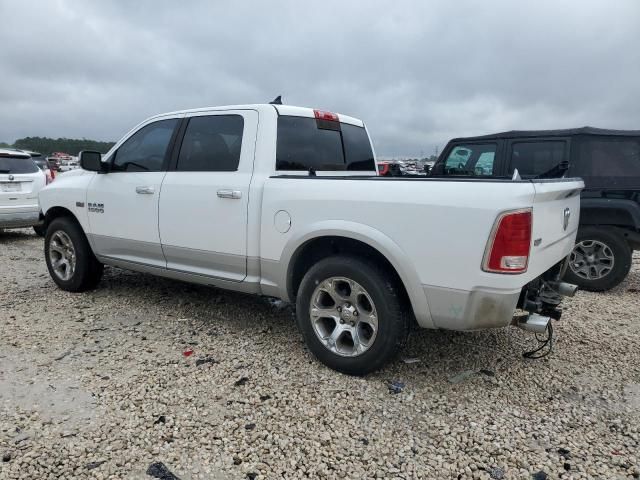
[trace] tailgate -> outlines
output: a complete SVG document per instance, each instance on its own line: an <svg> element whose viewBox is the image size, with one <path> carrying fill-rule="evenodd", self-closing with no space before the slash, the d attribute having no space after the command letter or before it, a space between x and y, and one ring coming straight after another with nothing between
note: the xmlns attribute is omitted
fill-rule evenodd
<svg viewBox="0 0 640 480"><path fill-rule="evenodd" d="M13 175L0 173L0 206L5 207L20 207L28 205L38 205L38 192L44 185L46 181L42 172L38 171L37 173L31 174L17 174Z"/></svg>
<svg viewBox="0 0 640 480"><path fill-rule="evenodd" d="M567 256L573 248L579 223L580 207L580 191L585 187L582 179L548 179L548 180L532 180L535 191L533 211L532 247L528 270L530 274L540 275Z"/></svg>

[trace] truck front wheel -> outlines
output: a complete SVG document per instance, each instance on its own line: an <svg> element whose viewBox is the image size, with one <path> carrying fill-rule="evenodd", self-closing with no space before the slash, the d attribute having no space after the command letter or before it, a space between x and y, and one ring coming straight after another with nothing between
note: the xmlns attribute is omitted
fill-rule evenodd
<svg viewBox="0 0 640 480"><path fill-rule="evenodd" d="M309 349L323 363L333 369L351 375L364 375L380 368L400 351L406 343L410 324L408 311L402 290L393 277L386 270L357 257L342 255L324 259L312 266L303 278L298 292L296 305L297 321Z"/></svg>
<svg viewBox="0 0 640 480"><path fill-rule="evenodd" d="M566 281L577 285L584 290L593 291L603 291L611 289L623 281L630 269L632 261L632 251L626 240L614 230L604 227L587 226L580 228L577 235L576 244L570 256L569 267L565 276Z"/></svg>
<svg viewBox="0 0 640 480"><path fill-rule="evenodd" d="M87 239L81 227L74 219L67 217L61 217L53 220L47 228L45 238L45 258L50 275L54 281L61 289L72 292L82 292L96 287L102 277L103 265L95 258Z"/></svg>

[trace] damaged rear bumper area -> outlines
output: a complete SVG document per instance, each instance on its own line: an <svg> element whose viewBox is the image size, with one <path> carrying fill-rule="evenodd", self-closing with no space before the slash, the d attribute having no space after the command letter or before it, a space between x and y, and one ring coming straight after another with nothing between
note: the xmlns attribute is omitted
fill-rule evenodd
<svg viewBox="0 0 640 480"><path fill-rule="evenodd" d="M522 288L508 291L482 288L466 291L423 285L432 318L436 328L464 331L491 328L497 328L514 325L527 330L541 333L545 331L550 319L559 319L561 315L560 304L563 297L575 295L577 287L561 281L569 261L565 259Z"/></svg>
<svg viewBox="0 0 640 480"><path fill-rule="evenodd" d="M543 333L547 330L550 320L560 320L563 311L558 307L564 297L574 297L578 286L561 281L565 273L568 265L568 258L567 258L525 286L522 291L518 300L517 306L523 313L514 316L512 324L522 329L536 333Z"/></svg>

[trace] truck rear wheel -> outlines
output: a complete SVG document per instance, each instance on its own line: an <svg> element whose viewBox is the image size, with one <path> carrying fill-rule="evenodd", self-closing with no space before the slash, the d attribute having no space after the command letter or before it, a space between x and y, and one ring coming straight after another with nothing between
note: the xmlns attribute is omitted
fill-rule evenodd
<svg viewBox="0 0 640 480"><path fill-rule="evenodd" d="M578 232L575 246L570 256L569 267L565 276L566 281L577 285L582 289L590 291L606 291L616 286L624 280L630 269L632 261L632 251L626 240L613 229L589 226L581 228Z"/></svg>
<svg viewBox="0 0 640 480"><path fill-rule="evenodd" d="M410 324L405 300L401 290L388 272L357 257L340 255L327 258L312 266L302 280L297 297L296 308L298 325L311 352L323 363L333 369L351 375L364 375L380 368L399 353L406 343Z"/></svg>
<svg viewBox="0 0 640 480"><path fill-rule="evenodd" d="M61 289L72 292L80 292L95 288L101 279L103 271L103 265L95 258L87 239L82 229L74 219L67 217L61 217L53 220L48 226L45 237L45 258L50 275L54 281Z"/></svg>

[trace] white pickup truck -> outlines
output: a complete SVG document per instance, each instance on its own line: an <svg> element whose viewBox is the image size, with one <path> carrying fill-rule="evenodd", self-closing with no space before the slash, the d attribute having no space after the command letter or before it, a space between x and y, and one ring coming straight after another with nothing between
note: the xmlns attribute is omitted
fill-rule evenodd
<svg viewBox="0 0 640 480"><path fill-rule="evenodd" d="M155 116L136 126L103 157L95 151L81 153L81 169L64 174L39 194L46 225L45 254L50 276L63 290L82 291L97 286L105 264L216 287L276 297L296 305L298 324L310 350L329 367L350 374L363 374L379 368L401 349L413 324L426 328L468 330L516 325L534 331L544 331L552 318L557 318L560 296L574 293L574 287L558 281L575 240L579 216L579 195L584 183L578 179L553 180L386 178L377 176L375 157L364 122L348 116L293 106L262 104L188 110Z"/></svg>

